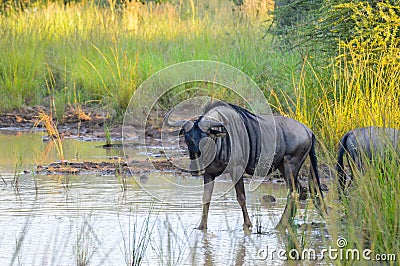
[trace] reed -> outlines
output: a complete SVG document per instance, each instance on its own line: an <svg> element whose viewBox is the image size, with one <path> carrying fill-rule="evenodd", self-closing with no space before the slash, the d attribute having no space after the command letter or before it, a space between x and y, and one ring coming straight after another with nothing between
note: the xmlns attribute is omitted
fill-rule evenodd
<svg viewBox="0 0 400 266"><path fill-rule="evenodd" d="M138 223L138 218L136 213L134 219L132 216L132 210L130 210L129 217L129 224L127 229L122 227L120 222L120 227L122 235L123 249L125 260L126 265L136 266L142 264L145 257L147 248L150 243L151 245L151 239L156 221L153 220L154 216L159 214L154 214L154 204L153 201L149 207L148 214L144 218L141 224ZM125 233L126 229L128 232L128 237Z"/></svg>
<svg viewBox="0 0 400 266"><path fill-rule="evenodd" d="M42 124L45 128L48 134L48 135L56 147L57 153L61 161L65 161L64 153L64 149L62 139L55 124L54 123L52 118L51 115L46 114L44 111L40 111L39 114L38 119L35 123L35 126Z"/></svg>
<svg viewBox="0 0 400 266"><path fill-rule="evenodd" d="M75 261L77 266L85 266L90 265L90 263L94 254L94 250L93 246L95 242L94 239L97 235L91 235L94 234L90 222L90 216L85 218L76 234L76 239L74 249Z"/></svg>
<svg viewBox="0 0 400 266"><path fill-rule="evenodd" d="M23 160L21 155L19 155L16 159L15 165L14 167L14 171L12 183L12 187L14 188L14 191L18 193L19 191L19 187L20 173L22 169L21 169L23 164ZM6 183L2 177L3 182L6 184Z"/></svg>

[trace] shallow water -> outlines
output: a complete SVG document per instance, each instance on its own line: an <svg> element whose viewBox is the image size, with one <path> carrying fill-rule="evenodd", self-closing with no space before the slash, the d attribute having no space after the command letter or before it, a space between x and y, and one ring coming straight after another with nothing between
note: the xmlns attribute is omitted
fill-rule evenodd
<svg viewBox="0 0 400 266"><path fill-rule="evenodd" d="M271 256L261 261L262 251L271 251L286 248L287 239L285 235L277 232L274 228L278 221L286 202L286 189L283 183L264 183L254 192L247 192L247 205L254 227L252 232L247 234L242 229L242 214L230 182L225 178L220 178L216 183L209 216L208 231L204 232L194 229L200 221L201 211L202 178L155 172L140 176L128 177L125 191L121 177L106 175L38 175L20 173L21 171L33 169L37 163L46 164L58 160L55 149L42 141L41 133L0 134L0 171L2 178L0 182L0 265L72 265L86 257L90 265L122 265L131 264L133 250L139 251L139 239L149 239L147 248L143 254L143 264L148 265L282 265L286 262ZM123 156L122 149L107 149L97 148L103 142L71 140L64 140L66 158L76 160L106 160L111 157ZM321 245L321 228L306 232L317 248ZM11 185L18 160L23 162L18 166L19 180L18 191ZM277 199L277 203L262 203L261 195L272 195ZM146 156L147 152L139 147L137 151L138 157ZM300 224L305 210L300 210L297 223ZM261 234L256 234L256 223L260 225ZM318 216L308 214L314 221L319 220ZM163 198L166 202L157 201Z"/></svg>

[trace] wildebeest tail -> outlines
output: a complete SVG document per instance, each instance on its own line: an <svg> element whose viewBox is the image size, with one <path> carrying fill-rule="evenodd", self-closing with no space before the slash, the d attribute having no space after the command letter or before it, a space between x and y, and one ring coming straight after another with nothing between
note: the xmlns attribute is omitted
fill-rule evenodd
<svg viewBox="0 0 400 266"><path fill-rule="evenodd" d="M312 139L311 148L309 153L311 164L309 182L309 188L312 199L314 204L320 212L320 213L322 217L324 212L327 213L327 209L323 198L323 194L321 190L321 186L320 179L318 171L318 167L317 158L315 151L315 145L316 139L314 134L312 134ZM322 210L321 208L322 205Z"/></svg>
<svg viewBox="0 0 400 266"><path fill-rule="evenodd" d="M316 192L323 196L321 189L320 178L318 172L318 168L317 157L315 151L315 143L316 141L314 133L312 136L312 142L310 152L309 154L311 162L311 169L312 173L310 173L310 178L315 178L316 183L316 187L314 187L318 190Z"/></svg>

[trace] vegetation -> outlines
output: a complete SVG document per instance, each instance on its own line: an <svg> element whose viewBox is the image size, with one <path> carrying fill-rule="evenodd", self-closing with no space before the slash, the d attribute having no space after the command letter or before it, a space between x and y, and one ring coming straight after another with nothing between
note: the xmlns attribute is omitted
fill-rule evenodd
<svg viewBox="0 0 400 266"><path fill-rule="evenodd" d="M76 242L74 248L75 261L77 266L83 266L90 265L90 261L94 254L94 248L90 246L94 242L92 238L94 238L92 230L91 231L90 217L84 217L84 220L76 234Z"/></svg>
<svg viewBox="0 0 400 266"><path fill-rule="evenodd" d="M130 212L128 230L128 237L124 233L126 229L123 229L121 224L120 224L123 241L125 259L126 265L136 266L141 264L145 256L148 246L151 242L151 236L154 230L155 222L150 220L153 215L154 207L154 203L151 203L147 216L145 216L140 228L137 221L138 217L136 215L133 222L131 219L132 209Z"/></svg>
<svg viewBox="0 0 400 266"><path fill-rule="evenodd" d="M93 3L72 3L65 5L59 2L43 4L39 2L33 3L22 12L16 9L0 16L0 26L2 30L2 37L0 43L0 112L26 105L43 104L43 99L50 96L55 98L55 107L60 113L67 104L75 104L76 99L83 103L99 103L113 114L122 114L137 86L152 74L174 63L196 59L217 60L237 67L259 82L264 83L274 80L270 76L289 76L280 74L273 65L288 59L271 51L263 38L262 30L268 13L268 6L261 1L249 1L239 9L230 1L214 1L206 2L182 1L178 3L148 4L133 1L121 6L104 7ZM272 56L265 57L266 53Z"/></svg>
<svg viewBox="0 0 400 266"><path fill-rule="evenodd" d="M320 58L314 50L307 50L307 45L292 42L291 45L302 45L302 51L308 51L309 56L304 59L303 66L298 77L294 79L294 93L273 91L279 110L308 124L317 134L325 153L324 159L333 164L335 157L338 140L346 132L354 128L368 126L378 126L400 128L400 110L399 63L400 48L398 34L400 18L400 6L390 1L376 3L375 1L357 1L350 3L341 3L344 1L321 1L326 6L319 16L306 18L302 21L290 22L292 28L286 34L293 31L306 33L299 40L312 43L322 40L319 47L328 48L328 58ZM332 217L329 223L330 234L334 239L330 245L334 246L336 240L335 236L344 236L347 240L346 248L371 249L374 253L393 253L398 257L400 253L398 238L400 231L399 211L396 205L400 191L399 185L399 150L389 150L390 159L382 160L378 157L367 167L365 173L355 173L356 183L347 200L339 204L332 202L333 212L344 214ZM316 39L308 40L305 36L311 33L316 34ZM316 1L307 8L315 10ZM285 36L286 25L281 32ZM304 1L295 1L295 5L301 2L306 5ZM313 22L306 24L307 19ZM290 5L284 8L294 7Z"/></svg>
<svg viewBox="0 0 400 266"><path fill-rule="evenodd" d="M0 16L0 111L31 105L51 103L58 116L68 104L76 107L78 113L81 104L98 103L116 116L123 113L138 85L155 72L175 63L195 59L206 59L224 62L242 70L260 85L275 110L304 122L313 129L320 141L321 153L325 162L334 165L338 140L347 131L353 128L373 125L400 128L400 40L399 35L400 7L396 1L297 1L277 1L274 22L271 27L268 10L273 7L269 1L192 1L165 1L143 4L137 1L118 3L111 1L107 4L77 2L66 4L58 2L33 2L22 7L8 5ZM400 192L398 151L393 151L392 161L372 163L365 172L356 174L357 183L347 200L342 203L330 202L332 213L343 214L330 220L330 236L346 236L349 247L369 248L376 252L393 252L399 255L400 215L398 196ZM140 264L149 240L139 244L139 253L130 252L128 263ZM224 90L210 87L208 93L229 101L235 98ZM278 46L291 49L273 48L273 36L265 31L269 29L284 42L275 42ZM44 113L40 117L42 122L51 125ZM63 158L62 145L59 141L59 156ZM153 229L144 227L144 236ZM49 134L59 140L57 134Z"/></svg>
<svg viewBox="0 0 400 266"><path fill-rule="evenodd" d="M400 170L399 163L400 159L399 154L392 149L388 148L385 160L381 158L376 158L368 165L363 173L356 172L355 177L355 184L349 189L351 190L347 198L343 200L342 206L340 206L343 216L332 218L331 231L338 235L345 237L348 242L346 249L356 248L360 250L367 249L372 249L372 258L376 254L394 254L398 259L400 255L400 242L398 237L400 233L400 210L397 203L400 190L400 183L398 179L400 175Z"/></svg>
<svg viewBox="0 0 400 266"><path fill-rule="evenodd" d="M271 31L275 35L279 37L290 48L297 47L310 49L317 53L327 52L328 55L337 54L338 50L337 47L339 40L347 43L355 39L374 42L377 49L387 48L381 41L391 45L399 35L397 30L399 21L400 12L400 8L396 0L377 1L369 0L359 0L353 1L333 0L329 1L317 0L310 1L294 0L279 0L275 2L277 7L274 12L274 26ZM388 43L388 38L391 39Z"/></svg>
<svg viewBox="0 0 400 266"><path fill-rule="evenodd" d="M35 125L36 126L40 124L42 124L46 130L50 139L51 139L55 146L57 151L57 153L61 161L64 161L64 150L63 146L62 139L58 131L56 126L53 121L52 117L48 115L44 112L40 110L38 120Z"/></svg>

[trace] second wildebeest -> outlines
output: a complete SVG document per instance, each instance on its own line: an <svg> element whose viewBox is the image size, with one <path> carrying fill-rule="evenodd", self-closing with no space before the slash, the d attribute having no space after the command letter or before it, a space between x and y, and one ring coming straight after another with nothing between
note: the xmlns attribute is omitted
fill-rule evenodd
<svg viewBox="0 0 400 266"><path fill-rule="evenodd" d="M351 166L353 165L361 172L364 170L365 160L372 162L378 160L385 160L388 154L398 154L400 147L400 131L396 129L370 126L372 127L357 128L348 132L342 137L340 142L336 169L338 174L339 192L340 193L344 192L346 185L346 175L344 171L344 155L347 154L348 161L351 171L350 182L353 180L354 172Z"/></svg>
<svg viewBox="0 0 400 266"><path fill-rule="evenodd" d="M315 154L315 137L312 131L305 125L293 119L281 116L265 115L267 116L256 115L238 106L219 101L208 104L205 108L202 116L197 117L193 120L169 122L170 111L164 118L166 124L175 127L180 127L189 151L189 156L191 160L191 170L196 174L204 174L204 186L202 218L198 229L207 229L208 212L215 178L223 173L229 173L234 183L238 202L242 209L244 220L244 227L249 229L252 225L246 207L246 200L243 179L243 174L246 173L250 175L265 176L276 169L280 171L285 180L291 195L294 189L300 191L300 184L298 178L299 171L308 155L311 160L311 168L309 182L309 187L315 203L323 204L322 195L317 167L317 158ZM296 207L290 195L279 225L285 227L290 218L294 216Z"/></svg>

